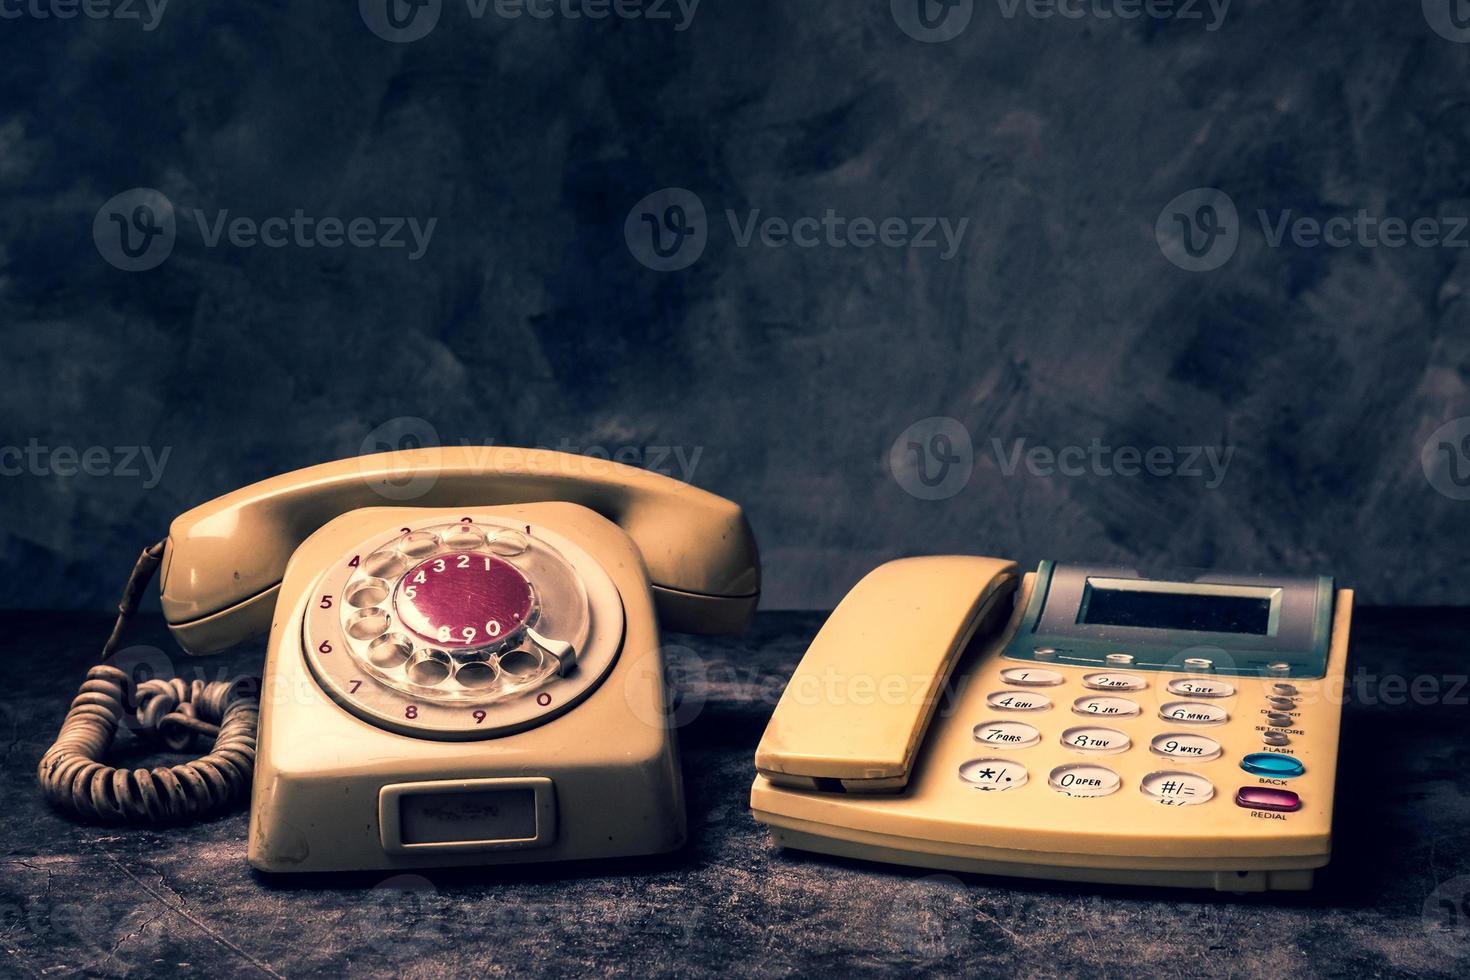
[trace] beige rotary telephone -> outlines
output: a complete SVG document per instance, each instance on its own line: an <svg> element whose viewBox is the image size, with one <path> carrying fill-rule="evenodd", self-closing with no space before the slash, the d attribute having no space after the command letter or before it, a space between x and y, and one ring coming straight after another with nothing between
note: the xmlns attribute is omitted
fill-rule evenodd
<svg viewBox="0 0 1470 980"><path fill-rule="evenodd" d="M189 653L213 653L270 629L267 664L259 695L247 685L153 680L140 683L105 662L94 668L39 769L42 786L53 803L87 819L173 824L226 808L253 782L248 852L252 866L271 872L385 869L597 858L667 852L685 840L684 804L675 743L666 721L658 626L702 634L739 631L757 606L760 579L755 541L738 505L665 477L613 463L540 450L464 447L398 452L328 463L251 485L177 517L166 542L144 552L127 590L103 661L112 653L152 571L161 567L161 600L168 627ZM190 763L147 770L114 769L101 760L119 725L127 721L155 730L175 749L202 735L215 738L212 752Z"/></svg>

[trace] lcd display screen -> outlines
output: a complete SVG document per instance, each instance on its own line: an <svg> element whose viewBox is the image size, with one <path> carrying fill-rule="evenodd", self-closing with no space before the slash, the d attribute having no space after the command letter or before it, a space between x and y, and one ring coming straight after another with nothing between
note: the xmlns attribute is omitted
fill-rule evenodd
<svg viewBox="0 0 1470 980"><path fill-rule="evenodd" d="M1089 583L1079 621L1085 624L1220 633L1270 635L1273 601L1271 595L1255 589L1235 591L1221 586L1218 591L1205 591L1196 586L1188 591L1169 591L1166 583L1148 583L1157 589L1104 587Z"/></svg>

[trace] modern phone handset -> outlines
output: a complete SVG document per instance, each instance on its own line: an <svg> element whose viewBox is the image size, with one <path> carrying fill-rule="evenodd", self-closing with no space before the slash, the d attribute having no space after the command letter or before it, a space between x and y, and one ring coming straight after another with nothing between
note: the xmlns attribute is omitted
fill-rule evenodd
<svg viewBox="0 0 1470 980"><path fill-rule="evenodd" d="M167 541L145 549L128 581L112 633L38 771L43 790L57 806L89 819L158 823L187 821L222 809L244 794L252 777L258 709L258 682L214 683L150 680L140 684L105 661L114 653L153 573L162 567L161 598L168 627L185 650L198 654L217 652L269 629L282 576L296 547L325 523L346 512L375 506L472 507L551 501L577 503L616 523L640 551L661 620L670 628L692 632L734 632L744 627L759 600L759 571L755 542L739 506L673 479L607 461L508 447L455 447L403 451L331 462L262 481L195 508L174 520ZM119 726L131 716L139 730L155 732L172 748L182 750L198 736L215 737L212 752L188 763L149 770L116 769L101 761ZM542 640L558 661L569 653L558 644Z"/></svg>
<svg viewBox="0 0 1470 980"><path fill-rule="evenodd" d="M988 557L937 556L904 559L884 564L864 577L839 605L811 645L786 688L760 742L755 759L757 770L776 784L802 789L862 793L897 791L908 783L920 744L957 661L976 632L1008 613L1018 580L1016 563Z"/></svg>

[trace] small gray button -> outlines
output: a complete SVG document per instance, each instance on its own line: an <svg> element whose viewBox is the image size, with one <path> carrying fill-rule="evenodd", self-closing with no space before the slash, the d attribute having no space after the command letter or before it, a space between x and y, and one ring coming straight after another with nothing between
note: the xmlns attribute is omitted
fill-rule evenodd
<svg viewBox="0 0 1470 980"><path fill-rule="evenodd" d="M1271 726L1281 728L1288 728L1293 724L1293 720L1288 714L1277 712L1272 712L1267 715L1268 722Z"/></svg>
<svg viewBox="0 0 1470 980"><path fill-rule="evenodd" d="M1055 648L1047 647L1041 647L1033 649L1033 656L1039 660L1051 660L1055 658L1058 652Z"/></svg>
<svg viewBox="0 0 1470 980"><path fill-rule="evenodd" d="M1267 699L1270 706L1274 708L1285 710L1292 710L1295 706L1295 701L1288 697L1269 696Z"/></svg>
<svg viewBox="0 0 1470 980"><path fill-rule="evenodd" d="M1130 665L1134 663L1135 659L1133 655L1125 653L1111 653L1106 655L1105 659L1107 663L1117 665Z"/></svg>
<svg viewBox="0 0 1470 980"><path fill-rule="evenodd" d="M1290 672L1290 664L1283 662L1276 662L1268 665L1267 671L1270 675L1277 676L1287 676Z"/></svg>
<svg viewBox="0 0 1470 980"><path fill-rule="evenodd" d="M1193 670L1209 670L1213 668L1213 661L1207 658L1187 658L1182 662L1186 668Z"/></svg>
<svg viewBox="0 0 1470 980"><path fill-rule="evenodd" d="M1263 734L1263 739L1266 744L1273 746L1283 746L1289 744L1290 739L1287 733L1279 731L1268 731Z"/></svg>
<svg viewBox="0 0 1470 980"><path fill-rule="evenodd" d="M1273 695L1282 696L1296 696L1299 692L1295 685L1287 683L1277 683L1272 686Z"/></svg>

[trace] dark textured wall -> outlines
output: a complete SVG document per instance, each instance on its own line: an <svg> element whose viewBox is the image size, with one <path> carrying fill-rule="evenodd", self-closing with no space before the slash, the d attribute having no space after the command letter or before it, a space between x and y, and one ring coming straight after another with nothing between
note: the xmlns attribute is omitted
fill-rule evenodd
<svg viewBox="0 0 1470 980"><path fill-rule="evenodd" d="M122 19L41 19L9 0L0 27L0 466L0 566L7 606L100 606L112 600L134 552L185 508L265 475L371 448L423 440L598 448L662 468L745 503L765 550L768 607L830 605L866 567L897 554L942 551L1328 571L1380 602L1470 602L1461 569L1470 539L1470 232L1470 48L1445 2L1232 3L1221 21L1148 18L1036 17L996 0L956 6L953 40L922 43L910 0L704 0L684 31L675 20L471 17L464 0L444 0L436 28L412 43L389 43L373 4L175 1L151 29ZM207 218L329 217L437 219L426 249L206 241L194 209ZM826 228L794 245L774 226L741 240L755 210L759 217L870 219L830 245ZM171 217L177 237L161 265L129 272L117 232L163 228ZM1280 220L1354 218L1324 245L1305 230L1272 243ZM924 218L943 218L955 246L902 247ZM125 447L167 456L156 478ZM1394 217L1418 234L1392 245Z"/></svg>

